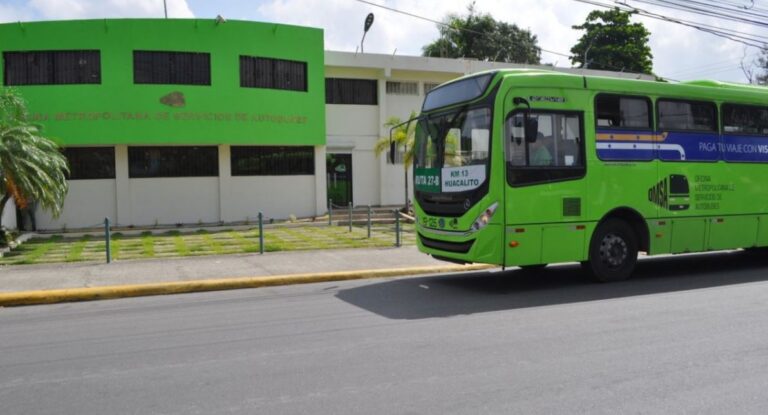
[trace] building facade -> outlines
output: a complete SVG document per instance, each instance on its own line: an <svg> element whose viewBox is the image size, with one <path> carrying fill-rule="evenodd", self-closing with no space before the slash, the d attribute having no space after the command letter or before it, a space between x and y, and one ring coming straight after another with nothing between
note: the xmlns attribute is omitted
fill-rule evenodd
<svg viewBox="0 0 768 415"><path fill-rule="evenodd" d="M329 198L336 205L391 205L405 203L403 164L389 164L384 154L374 154L375 141L389 133L384 124L393 117L405 120L420 109L425 92L441 83L477 71L522 65L478 61L323 51L323 35L320 29L256 22L186 19L109 19L97 20L5 24L0 26L3 86L18 89L28 103L31 119L43 126L46 135L59 140L71 165L70 188L61 217L55 219L45 212L34 212L38 230L91 228L108 217L118 226L229 223L251 221L262 211L268 218L306 217L325 214ZM13 227L16 221L14 209L7 209L3 224ZM608 74L614 76L637 77L632 74Z"/></svg>

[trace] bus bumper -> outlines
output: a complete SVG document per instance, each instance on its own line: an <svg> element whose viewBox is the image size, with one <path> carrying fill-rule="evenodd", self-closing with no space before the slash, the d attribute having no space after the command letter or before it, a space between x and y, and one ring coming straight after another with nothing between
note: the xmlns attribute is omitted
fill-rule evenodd
<svg viewBox="0 0 768 415"><path fill-rule="evenodd" d="M466 233L454 232L434 231L421 226L417 227L417 244L420 251L431 255L437 259L461 263L482 263L503 265L502 225L490 224L479 231Z"/></svg>

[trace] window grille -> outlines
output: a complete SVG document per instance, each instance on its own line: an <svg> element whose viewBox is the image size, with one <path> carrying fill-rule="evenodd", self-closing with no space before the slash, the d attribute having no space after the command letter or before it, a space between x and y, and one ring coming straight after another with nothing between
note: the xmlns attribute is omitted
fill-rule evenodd
<svg viewBox="0 0 768 415"><path fill-rule="evenodd" d="M307 63L303 62L259 57L245 56L240 56L240 73L241 87L262 88L301 91L307 91Z"/></svg>
<svg viewBox="0 0 768 415"><path fill-rule="evenodd" d="M63 50L61 51L43 51L3 52L4 66L4 85L9 86L36 85L77 84L101 84L100 50Z"/></svg>
<svg viewBox="0 0 768 415"><path fill-rule="evenodd" d="M148 147L129 147L128 151L129 165L129 178L187 177L217 177L219 172L218 150L216 146L166 147L146 146Z"/></svg>
<svg viewBox="0 0 768 415"><path fill-rule="evenodd" d="M333 104L373 105L378 105L377 80L357 79L331 78L326 78L326 104Z"/></svg>
<svg viewBox="0 0 768 415"><path fill-rule="evenodd" d="M386 93L396 95L418 95L418 84L415 82L408 82L390 81L386 81Z"/></svg>
<svg viewBox="0 0 768 415"><path fill-rule="evenodd" d="M134 84L173 84L196 85L211 85L210 57L210 53L185 52L148 51L134 51Z"/></svg>
<svg viewBox="0 0 768 415"><path fill-rule="evenodd" d="M68 180L105 179L115 179L115 154L114 147L71 147L62 150L68 162L70 170Z"/></svg>
<svg viewBox="0 0 768 415"><path fill-rule="evenodd" d="M306 175L314 175L315 171L314 156L314 148L310 146L231 146L231 175L236 176L261 176Z"/></svg>

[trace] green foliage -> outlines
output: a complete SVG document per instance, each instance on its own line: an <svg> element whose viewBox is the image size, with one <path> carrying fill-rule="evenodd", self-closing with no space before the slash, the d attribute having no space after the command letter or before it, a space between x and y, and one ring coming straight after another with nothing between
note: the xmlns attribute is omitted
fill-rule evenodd
<svg viewBox="0 0 768 415"><path fill-rule="evenodd" d="M392 116L382 125L388 130L392 129L393 127L398 126L392 132L391 137L399 151L404 151L403 160L404 167L407 169L413 161L413 151L416 125L417 121L404 124L400 118ZM379 138L375 145L374 149L376 156L389 151L390 145L390 136ZM414 119L417 115L416 111L411 111L408 119Z"/></svg>
<svg viewBox="0 0 768 415"><path fill-rule="evenodd" d="M755 83L762 85L768 85L768 47L761 49L761 55L758 57L757 62L759 73L755 77Z"/></svg>
<svg viewBox="0 0 768 415"><path fill-rule="evenodd" d="M496 61L531 64L539 64L541 51L537 43L537 37L528 30L520 28L516 25L495 20L489 13L477 13L474 2L468 6L468 14L464 16L453 14L449 14L444 20L444 24L438 26L440 37L433 42L423 47L423 56L453 58L467 57L485 61Z"/></svg>
<svg viewBox="0 0 768 415"><path fill-rule="evenodd" d="M617 8L610 10L596 10L591 12L582 25L572 26L573 29L586 31L571 51L571 62L585 68L618 71L636 72L652 74L652 56L650 46L648 45L650 33L642 23L630 23L630 16L635 13L625 12Z"/></svg>
<svg viewBox="0 0 768 415"><path fill-rule="evenodd" d="M55 142L43 136L38 126L28 123L26 106L23 100L15 90L5 89L0 94L0 218L7 201L13 197L18 207L26 207L36 202L40 207L49 211L56 217L60 214L64 200L68 190L67 175L69 170L66 159Z"/></svg>

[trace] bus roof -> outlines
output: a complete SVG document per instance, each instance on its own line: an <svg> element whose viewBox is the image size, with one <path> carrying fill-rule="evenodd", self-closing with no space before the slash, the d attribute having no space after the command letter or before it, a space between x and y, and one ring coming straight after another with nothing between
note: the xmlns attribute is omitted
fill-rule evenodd
<svg viewBox="0 0 768 415"><path fill-rule="evenodd" d="M630 79L614 77L575 74L543 69L496 69L474 73L447 82L429 92L422 107L422 113L459 103L467 99L472 100L485 94L492 87L502 81L509 80L515 87L526 88L552 88L586 90L607 93L706 101L729 102L756 105L768 105L768 87L707 80L700 80L674 83L641 79ZM459 82L490 76L485 92L476 93L462 98L455 90L460 87ZM447 95L448 92L452 92L453 97L439 97L436 95Z"/></svg>
<svg viewBox="0 0 768 415"><path fill-rule="evenodd" d="M682 98L697 100L730 101L763 105L768 105L768 87L724 82L709 80L700 80L674 83L659 81L637 80L595 76L584 76L544 70L528 70L512 69L510 70L498 70L498 76L502 78L515 78L514 83L522 87L585 89L611 93L641 95L659 97Z"/></svg>

